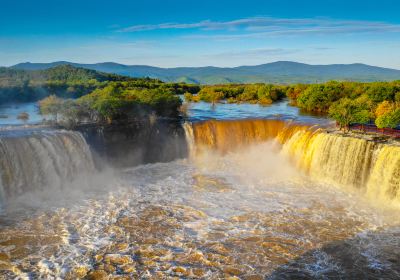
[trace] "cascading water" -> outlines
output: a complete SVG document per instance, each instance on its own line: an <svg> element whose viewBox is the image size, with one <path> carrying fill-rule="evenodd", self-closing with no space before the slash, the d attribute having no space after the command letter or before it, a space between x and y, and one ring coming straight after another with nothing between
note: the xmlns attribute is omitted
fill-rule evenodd
<svg viewBox="0 0 400 280"><path fill-rule="evenodd" d="M333 133L328 133L320 131L299 131L283 145L283 153L292 157L302 169L306 170L314 179L326 180L344 187L352 187L360 188L367 193L368 197L375 201L386 203L390 201L395 205L400 203L399 195L400 179L399 180L400 168L400 146L385 144L380 144L360 138L352 137L346 137Z"/></svg>
<svg viewBox="0 0 400 280"><path fill-rule="evenodd" d="M287 122L279 120L267 120L258 119L254 120L207 121L198 123L190 124L185 124L186 135L188 143L194 153L201 152L202 149L212 149L224 154L233 150L245 147L251 144L259 143L270 140L276 139L280 142L284 142L294 134L298 130L305 129L309 127L305 125L293 125Z"/></svg>
<svg viewBox="0 0 400 280"><path fill-rule="evenodd" d="M398 183L398 147L378 144L369 141L327 133L312 127L279 121L257 120L211 121L184 125L191 158L150 164L98 173L88 180L89 188L80 192L82 181L67 190L46 196L57 200L55 205L39 207L31 212L22 210L13 221L0 215L0 278L9 279L172 279L394 279L400 279L399 233L400 229L396 211L373 205L361 195L356 195L313 178L322 176L339 184L357 186L376 199L381 195L393 201ZM58 184L76 169L93 169L87 146L79 133L57 131L22 137L20 141L24 146L20 152L11 142L5 144L13 153L17 167L23 170L28 167L19 162L27 150L29 159L40 158L38 165L29 175L36 174L35 185L26 185L26 180L10 176L15 185L8 184L4 190L28 190L41 187L41 182ZM77 188L77 195L67 196L61 206L57 198L62 197ZM353 157L331 153L350 153ZM4 140L0 151L4 152ZM386 188L377 188L384 183ZM9 166L12 159L6 159ZM341 160L344 166L336 163Z"/></svg>
<svg viewBox="0 0 400 280"><path fill-rule="evenodd" d="M307 172L311 177L345 187L365 189L369 197L375 200L390 200L395 204L400 202L400 146L376 143L362 138L348 137L334 133L329 133L309 126L292 124L277 120L240 120L236 121L208 121L193 124L191 128L186 128L188 140L196 154L205 149L216 150L223 154L248 145L270 140L275 140L282 145L282 153L290 158L301 169Z"/></svg>
<svg viewBox="0 0 400 280"><path fill-rule="evenodd" d="M49 131L23 132L0 136L0 180L1 200L4 201L8 198L16 196L28 191L42 190L45 188L60 189L68 182L85 172L90 172L94 171L94 167L91 153L85 140L79 132L47 130Z"/></svg>

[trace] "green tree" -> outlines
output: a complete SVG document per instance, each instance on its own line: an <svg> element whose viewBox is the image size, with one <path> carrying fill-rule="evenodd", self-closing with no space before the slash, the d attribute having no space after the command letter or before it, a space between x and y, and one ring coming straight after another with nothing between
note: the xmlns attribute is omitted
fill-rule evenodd
<svg viewBox="0 0 400 280"><path fill-rule="evenodd" d="M58 120L58 116L62 108L62 106L64 102L64 100L54 95L51 95L39 101L39 110L40 114L45 115L49 115L53 116L55 121L57 122Z"/></svg>
<svg viewBox="0 0 400 280"><path fill-rule="evenodd" d="M378 128L395 128L399 126L400 124L400 108L396 108L396 109L381 115L375 120L375 123Z"/></svg>
<svg viewBox="0 0 400 280"><path fill-rule="evenodd" d="M335 119L340 126L340 129L344 129L344 130L348 129L351 123L367 123L370 118L370 114L368 110L364 104L348 98L344 98L332 104L329 110L329 116Z"/></svg>

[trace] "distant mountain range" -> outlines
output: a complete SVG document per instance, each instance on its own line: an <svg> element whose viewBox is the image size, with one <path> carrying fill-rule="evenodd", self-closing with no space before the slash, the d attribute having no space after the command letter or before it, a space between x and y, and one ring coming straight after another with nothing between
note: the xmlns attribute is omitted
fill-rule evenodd
<svg viewBox="0 0 400 280"><path fill-rule="evenodd" d="M266 82L271 83L310 83L323 82L331 80L344 80L370 82L373 81L381 81L400 80L400 70L379 67L362 64L343 64L321 65L312 65L294 62L282 61L253 66L242 66L230 68L214 67L189 67L163 68L141 65L126 65L110 62L91 64L82 64L63 61L49 63L21 63L13 66L10 68L29 70L42 70L65 64L83 68L133 77L149 77L171 82L181 82L203 84L246 83Z"/></svg>

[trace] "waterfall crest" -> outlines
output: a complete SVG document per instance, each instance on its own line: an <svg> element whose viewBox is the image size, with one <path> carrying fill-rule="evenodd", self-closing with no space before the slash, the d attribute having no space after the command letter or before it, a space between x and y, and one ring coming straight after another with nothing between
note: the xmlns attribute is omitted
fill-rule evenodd
<svg viewBox="0 0 400 280"><path fill-rule="evenodd" d="M274 140L282 145L281 153L289 158L302 170L314 178L336 184L346 188L356 188L366 193L369 198L379 201L389 201L396 204L400 204L400 146L377 143L366 139L332 133L304 125L296 125L277 120L241 120L239 121L209 121L193 124L190 128L186 128L188 141L192 148L192 156L200 153L205 149L210 149L224 154L252 143L256 143L269 140Z"/></svg>
<svg viewBox="0 0 400 280"><path fill-rule="evenodd" d="M27 191L38 190L45 188L59 189L67 182L72 180L84 172L90 172L94 171L94 166L92 156L88 146L82 135L78 132L60 130L54 131L49 130L18 135L8 135L0 137L0 193L2 201L6 199L23 193Z"/></svg>
<svg viewBox="0 0 400 280"><path fill-rule="evenodd" d="M196 153L198 153L205 149L211 149L216 150L222 154L241 148L253 143L257 143L275 139L282 143L292 136L297 130L307 128L310 126L292 125L287 122L279 120L266 120L256 119L254 120L240 120L218 121L212 120L199 123L195 123L191 125L191 129L186 128L186 132L189 144L192 142L196 144L192 150Z"/></svg>

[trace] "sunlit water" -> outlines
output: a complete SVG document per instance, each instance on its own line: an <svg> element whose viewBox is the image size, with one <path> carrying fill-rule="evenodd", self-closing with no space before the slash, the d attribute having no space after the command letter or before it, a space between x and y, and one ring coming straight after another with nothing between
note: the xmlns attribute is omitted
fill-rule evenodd
<svg viewBox="0 0 400 280"><path fill-rule="evenodd" d="M400 275L400 228L397 210L372 206L369 199L356 189L351 190L335 185L314 180L296 167L282 150L280 144L273 142L264 142L221 155L212 150L184 160L146 165L120 170L105 170L100 174L90 174L57 190L51 188L26 192L10 200L2 213L0 223L0 278L53 279L107 279L170 279L174 277L185 279L317 279L398 279ZM327 124L328 119L300 115L296 108L280 103L267 107L246 104L234 105L219 104L215 107L202 103L195 103L189 110L192 121L208 119L246 119L250 117L290 119L305 122ZM37 151L42 151L41 140L35 142ZM53 166L37 165L42 171ZM42 153L50 158L56 158L53 154Z"/></svg>
<svg viewBox="0 0 400 280"><path fill-rule="evenodd" d="M280 155L278 144L265 143L223 156L217 156L213 153L204 154L196 159L146 165L130 169L114 171L88 179L82 186L76 185L61 192L40 192L19 197L4 218L0 235L0 265L4 278L20 277L48 279L54 277L75 279L86 276L99 277L107 275L147 279L151 277L162 279L173 277L217 279L234 276L243 279L327 278L332 277L359 279L369 276L394 280L400 276L398 247L400 238L396 216L392 211L372 208L357 192L342 192L340 188L311 181L289 164L286 158ZM29 214L19 211L18 206L30 210Z"/></svg>
<svg viewBox="0 0 400 280"><path fill-rule="evenodd" d="M313 115L302 113L298 107L290 106L288 101L286 100L281 102L277 102L266 106L255 104L242 103L238 104L218 103L214 105L209 103L203 102L189 103L188 108L188 114L191 121L207 120L212 119L220 120L241 119L255 118L268 119L272 119L291 120L304 123L323 124L323 125L331 123L331 121L325 117L321 116Z"/></svg>
<svg viewBox="0 0 400 280"><path fill-rule="evenodd" d="M302 113L298 107L288 105L290 103L286 100L281 102L277 102L273 104L265 106L254 104L243 103L239 104L235 104L219 103L214 105L206 102L188 103L188 115L190 121L195 121L213 119L225 120L228 119L237 119L256 118L273 119L294 120L300 122L319 124L327 124L331 122L326 117ZM27 103L6 104L0 105L0 127L15 126L20 126L30 124L40 124L46 116L40 115L37 102L29 102ZM18 119L18 114L25 112L29 114L29 119L25 121Z"/></svg>

